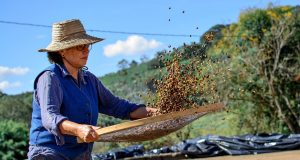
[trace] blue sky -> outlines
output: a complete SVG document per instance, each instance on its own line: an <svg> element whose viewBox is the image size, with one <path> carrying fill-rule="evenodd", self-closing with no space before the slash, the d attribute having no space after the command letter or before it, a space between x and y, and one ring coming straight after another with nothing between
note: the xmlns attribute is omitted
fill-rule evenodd
<svg viewBox="0 0 300 160"><path fill-rule="evenodd" d="M40 71L49 65L46 54L37 52L38 49L46 47L51 42L51 28L18 25L3 23L3 21L36 24L51 26L55 22L62 21L68 19L80 19L86 29L90 30L113 31L120 32L143 33L173 34L184 35L200 35L212 26L216 24L227 24L236 22L241 11L251 7L262 8L266 8L271 1L275 5L300 5L299 0L253 0L249 1L237 0L230 0L226 1L216 0L136 0L111 0L107 1L99 0L88 0L84 1L68 0L29 0L25 1L9 0L2 0L0 8L0 28L1 32L0 41L1 56L0 61L0 90L9 94L18 94L27 91L32 91L34 78ZM122 34L88 31L88 34L106 39L98 44L93 45L87 65L90 71L97 76L101 76L118 70L117 63L123 59L140 61L141 56L153 57L158 50L168 49L169 44L173 47L177 47L185 43L190 43L195 41L199 41L199 37L177 37L150 35L132 34Z"/></svg>

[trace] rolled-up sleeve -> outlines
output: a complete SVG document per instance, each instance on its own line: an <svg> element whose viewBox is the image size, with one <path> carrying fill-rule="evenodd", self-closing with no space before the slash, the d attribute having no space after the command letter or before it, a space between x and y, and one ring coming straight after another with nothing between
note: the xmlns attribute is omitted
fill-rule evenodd
<svg viewBox="0 0 300 160"><path fill-rule="evenodd" d="M39 78L37 84L36 93L36 97L39 104L41 108L41 117L43 126L50 132L55 136L56 142L59 146L64 144L64 138L59 129L59 125L62 121L67 119L67 117L63 116L60 112L60 108L62 103L63 97L63 93L61 89L59 81L55 74L49 71L45 71Z"/></svg>
<svg viewBox="0 0 300 160"><path fill-rule="evenodd" d="M100 104L99 107L99 112L105 114L119 118L124 119L130 119L130 113L140 107L144 107L144 105L140 104L136 104L128 101L124 99L118 98L120 97L114 96L96 77L96 84L99 95Z"/></svg>

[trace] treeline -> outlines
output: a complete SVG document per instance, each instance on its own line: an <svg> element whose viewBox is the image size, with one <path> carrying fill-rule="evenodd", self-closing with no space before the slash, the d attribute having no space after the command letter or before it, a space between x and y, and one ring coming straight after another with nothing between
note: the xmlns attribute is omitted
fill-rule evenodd
<svg viewBox="0 0 300 160"><path fill-rule="evenodd" d="M300 73L300 6L292 7L289 6L277 7L271 7L267 10L259 9L250 9L240 14L238 22L233 24L222 30L223 37L207 52L211 55L217 56L228 55L230 59L220 62L215 70L222 70L215 80L218 82L218 93L233 111L239 115L239 120L234 123L241 128L246 128L250 133L265 132L300 133L300 83L295 79Z"/></svg>
<svg viewBox="0 0 300 160"><path fill-rule="evenodd" d="M203 88L208 90L198 95L205 97L209 103L209 97L219 97L213 101L221 101L226 103L228 107L227 112L216 114L196 122L182 130L165 138L142 143L149 147L158 147L201 134L205 134L204 130L213 132L210 126L217 124L214 129L226 134L234 134L268 132L291 133L300 133L300 84L296 77L300 75L300 6L285 6L275 7L271 6L267 9L250 9L241 13L237 23L226 25L215 25L205 33L214 32L214 39L208 43L204 40L205 34L199 38L199 42L183 45L170 51L161 51L157 53L154 59L146 60L139 64L135 61L129 62L123 61L118 64L121 69L116 73L112 73L99 78L114 94L138 103L151 103L152 99L147 92L155 93L154 80L161 77L159 70L164 69L165 64L161 61L161 57L172 58L172 54L179 52L183 55L182 63L189 63L193 59L200 60L205 74L199 76L208 76L209 80ZM0 92L0 142L0 159L21 159L26 157L28 142L28 133L30 125L32 92L15 95L10 95ZM94 151L102 151L117 147L127 145L116 143L97 143ZM111 117L101 115L98 124L102 126L113 125L122 121ZM216 122L211 125L211 121Z"/></svg>

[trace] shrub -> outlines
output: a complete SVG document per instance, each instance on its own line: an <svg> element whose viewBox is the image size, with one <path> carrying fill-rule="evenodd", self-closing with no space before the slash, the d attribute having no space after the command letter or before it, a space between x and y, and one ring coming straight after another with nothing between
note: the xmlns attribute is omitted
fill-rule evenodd
<svg viewBox="0 0 300 160"><path fill-rule="evenodd" d="M28 145L29 131L27 126L23 123L11 121L4 121L0 122L0 159L5 160L12 160L16 159L17 160L22 159L26 159L26 155L28 150Z"/></svg>

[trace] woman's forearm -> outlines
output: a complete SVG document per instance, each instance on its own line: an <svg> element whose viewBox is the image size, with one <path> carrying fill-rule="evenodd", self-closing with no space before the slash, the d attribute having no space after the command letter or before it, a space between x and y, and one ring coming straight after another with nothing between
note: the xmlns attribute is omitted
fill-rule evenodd
<svg viewBox="0 0 300 160"><path fill-rule="evenodd" d="M78 135L78 129L80 126L80 124L67 120L63 120L65 121L62 121L59 125L60 132L63 134L71 135L76 136Z"/></svg>
<svg viewBox="0 0 300 160"><path fill-rule="evenodd" d="M79 124L68 120L64 120L59 124L59 128L62 134L64 134L76 136L78 137L85 142L93 142L99 139L99 136L96 131L99 127L83 124Z"/></svg>

